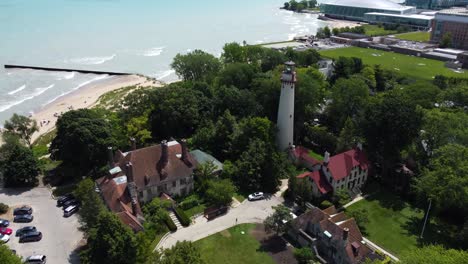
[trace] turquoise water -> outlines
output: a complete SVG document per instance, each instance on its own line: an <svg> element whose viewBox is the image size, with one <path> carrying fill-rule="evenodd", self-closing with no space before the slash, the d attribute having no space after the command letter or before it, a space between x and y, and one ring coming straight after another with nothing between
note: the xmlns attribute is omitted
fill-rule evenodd
<svg viewBox="0 0 468 264"><path fill-rule="evenodd" d="M234 41L241 42L245 40L251 44L289 39L297 35L314 34L319 27L325 26L326 22L317 20L316 15L295 14L277 9L285 0L240 0L234 1L194 0L165 1L155 0L0 0L0 64L17 64L41 66L75 68L142 73L166 81L177 79L169 65L175 55L197 49L201 49L219 56L224 43ZM1 67L0 72L0 124L15 112L23 114L38 110L45 105L91 82L108 77L70 73L55 73L26 70L5 70Z"/></svg>

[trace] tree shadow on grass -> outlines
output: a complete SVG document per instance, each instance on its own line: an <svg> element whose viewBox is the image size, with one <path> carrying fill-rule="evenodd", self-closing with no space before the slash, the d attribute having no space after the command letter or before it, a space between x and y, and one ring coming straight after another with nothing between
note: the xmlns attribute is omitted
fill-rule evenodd
<svg viewBox="0 0 468 264"><path fill-rule="evenodd" d="M395 211L400 211L406 207L407 206L405 201L400 197L389 192L383 189L382 189L377 192L369 196L366 200L371 201L378 201L381 206L385 208L391 209Z"/></svg>
<svg viewBox="0 0 468 264"><path fill-rule="evenodd" d="M430 244L441 244L448 248L456 247L455 242L453 237L456 232L457 234L457 227L453 225L441 223L437 221L428 221L424 233L423 238L420 237L423 226L424 220L425 219L412 216L402 227L403 229L407 231L408 235L413 235L417 236L418 247L424 246Z"/></svg>

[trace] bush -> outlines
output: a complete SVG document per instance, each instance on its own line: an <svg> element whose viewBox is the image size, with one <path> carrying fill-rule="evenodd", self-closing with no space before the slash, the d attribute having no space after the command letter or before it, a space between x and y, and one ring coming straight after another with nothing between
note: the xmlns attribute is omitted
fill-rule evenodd
<svg viewBox="0 0 468 264"><path fill-rule="evenodd" d="M7 212L9 208L9 206L3 203L0 203L0 214L4 214L7 213Z"/></svg>
<svg viewBox="0 0 468 264"><path fill-rule="evenodd" d="M174 210L177 217L182 225L185 227L190 225L191 221L190 219L181 208L175 208Z"/></svg>
<svg viewBox="0 0 468 264"><path fill-rule="evenodd" d="M325 209L333 205L330 201L326 200L325 200L321 202L319 207L321 208L319 209Z"/></svg>
<svg viewBox="0 0 468 264"><path fill-rule="evenodd" d="M195 196L191 196L181 202L178 206L184 210L187 210L197 206L201 203L200 202Z"/></svg>
<svg viewBox="0 0 468 264"><path fill-rule="evenodd" d="M165 219L165 223L170 231L173 232L175 232L177 230L177 226L175 224L169 216L169 214Z"/></svg>

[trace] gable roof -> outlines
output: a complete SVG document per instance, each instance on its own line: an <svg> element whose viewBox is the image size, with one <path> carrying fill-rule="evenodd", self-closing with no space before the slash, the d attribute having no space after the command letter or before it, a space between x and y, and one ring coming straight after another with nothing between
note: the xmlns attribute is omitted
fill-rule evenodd
<svg viewBox="0 0 468 264"><path fill-rule="evenodd" d="M310 178L316 185L319 191L323 194L325 194L332 191L333 189L324 176L321 172L322 171L315 171L311 172L305 172L295 177L300 178Z"/></svg>
<svg viewBox="0 0 468 264"><path fill-rule="evenodd" d="M367 156L363 150L356 149L352 149L347 151L331 157L327 166L330 171L332 176L334 180L340 180L344 178L349 175L352 169L357 166L364 170L368 169L369 164Z"/></svg>
<svg viewBox="0 0 468 264"><path fill-rule="evenodd" d="M171 181L191 175L197 164L197 163L189 152L187 156L189 162L187 163L181 159L182 153L182 148L180 143L176 141L167 142L168 148L168 162L163 168L167 176L163 177L157 167L160 160L161 160L162 148L161 144L134 150L124 153L121 155L116 154L115 159L117 167L118 165L125 173L125 167L129 162L132 164L133 176L133 180L139 190L143 189L147 186L157 185L162 181Z"/></svg>

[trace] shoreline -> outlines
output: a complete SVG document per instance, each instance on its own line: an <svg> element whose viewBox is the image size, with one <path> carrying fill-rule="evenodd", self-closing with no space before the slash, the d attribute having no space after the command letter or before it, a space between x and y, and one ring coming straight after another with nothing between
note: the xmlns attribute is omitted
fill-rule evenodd
<svg viewBox="0 0 468 264"><path fill-rule="evenodd" d="M36 141L39 137L55 129L56 122L60 114L72 110L87 108L91 108L97 104L101 96L109 92L126 87L133 86L141 87L154 86L159 87L163 85L161 82L139 75L128 75L124 76L112 76L86 85L34 111L31 117L33 119L38 123L39 131L33 134L31 138L32 142ZM2 144L2 140L0 137L0 145Z"/></svg>

